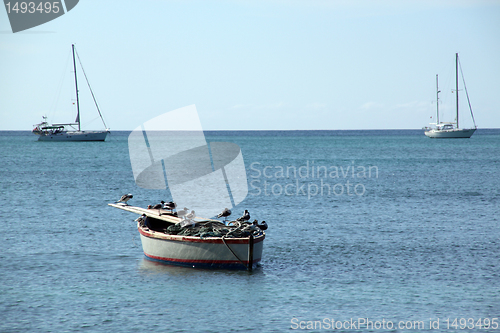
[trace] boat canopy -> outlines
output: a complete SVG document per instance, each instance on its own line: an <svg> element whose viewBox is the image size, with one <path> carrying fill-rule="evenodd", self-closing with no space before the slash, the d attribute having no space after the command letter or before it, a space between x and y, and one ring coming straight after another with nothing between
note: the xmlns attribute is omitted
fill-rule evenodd
<svg viewBox="0 0 500 333"><path fill-rule="evenodd" d="M46 126L44 127L40 128L43 130L59 129L64 129L64 126Z"/></svg>
<svg viewBox="0 0 500 333"><path fill-rule="evenodd" d="M436 125L438 126L436 127L441 128L445 128L443 129L449 128L453 128L453 125L456 123L441 123Z"/></svg>

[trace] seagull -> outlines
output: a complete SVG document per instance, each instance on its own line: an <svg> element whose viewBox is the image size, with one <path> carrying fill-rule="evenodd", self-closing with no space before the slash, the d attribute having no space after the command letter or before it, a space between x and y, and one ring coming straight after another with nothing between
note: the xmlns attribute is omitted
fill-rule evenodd
<svg viewBox="0 0 500 333"><path fill-rule="evenodd" d="M191 220L186 219L184 220L183 221L179 223L180 227L184 228L189 227L191 227L195 225L196 224L195 222Z"/></svg>
<svg viewBox="0 0 500 333"><path fill-rule="evenodd" d="M126 194L122 196L116 203L118 203L123 202L126 206L127 204L128 206L127 201L133 198L133 195L131 194Z"/></svg>
<svg viewBox="0 0 500 333"><path fill-rule="evenodd" d="M183 210L177 211L177 217L185 219L185 218L189 211L188 208L185 207Z"/></svg>
<svg viewBox="0 0 500 333"><path fill-rule="evenodd" d="M226 221L228 216L230 216L232 212L227 208L225 208L221 213L217 215L217 218L224 217L224 221Z"/></svg>
<svg viewBox="0 0 500 333"><path fill-rule="evenodd" d="M157 204L151 207L153 209L161 209L163 205L164 202L162 200L162 203Z"/></svg>
<svg viewBox="0 0 500 333"><path fill-rule="evenodd" d="M257 225L253 225L254 224L250 225L246 225L243 229L243 231L248 231L253 233L253 231L258 231L258 229L259 229Z"/></svg>
<svg viewBox="0 0 500 333"><path fill-rule="evenodd" d="M268 229L268 225L267 225L266 221L261 221L263 222L259 225L260 224L256 225L262 230L263 230L263 231Z"/></svg>
<svg viewBox="0 0 500 333"><path fill-rule="evenodd" d="M264 221L261 222L263 223L259 225L258 222L258 220L254 220L253 223L254 226L256 226L262 230L262 231L267 230L268 226L266 222Z"/></svg>
<svg viewBox="0 0 500 333"><path fill-rule="evenodd" d="M172 202L164 203L163 208L169 210L170 210L171 214L173 211L173 209L175 209L177 205L176 206L175 202L171 201Z"/></svg>
<svg viewBox="0 0 500 333"><path fill-rule="evenodd" d="M138 222L142 227L143 225L144 227L145 223L147 217L146 214L142 214L142 215L134 221Z"/></svg>
<svg viewBox="0 0 500 333"><path fill-rule="evenodd" d="M163 201L161 201L161 203L153 205L155 206L148 205L148 209L157 209L158 211L159 216L161 216L162 215L161 210L162 209L165 202Z"/></svg>
<svg viewBox="0 0 500 333"><path fill-rule="evenodd" d="M196 217L195 212L194 210L191 210L191 212L185 216L185 220L186 219L190 220Z"/></svg>
<svg viewBox="0 0 500 333"><path fill-rule="evenodd" d="M245 210L243 216L239 217L236 221L248 221L250 219L250 215L248 211L249 210Z"/></svg>

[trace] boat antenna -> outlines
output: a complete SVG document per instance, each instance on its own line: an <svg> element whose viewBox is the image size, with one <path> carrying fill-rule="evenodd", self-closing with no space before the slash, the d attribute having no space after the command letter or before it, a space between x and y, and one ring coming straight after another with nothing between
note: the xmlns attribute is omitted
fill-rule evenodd
<svg viewBox="0 0 500 333"><path fill-rule="evenodd" d="M100 117L106 129L108 129L106 125L102 115L95 97L92 89L91 88L89 81L87 77L80 59L78 53L76 52L77 57L83 73L89 88L95 104L98 111Z"/></svg>
<svg viewBox="0 0 500 333"><path fill-rule="evenodd" d="M437 121L436 125L439 125L439 94L440 92L438 86L438 74L436 74L436 94L437 114Z"/></svg>
<svg viewBox="0 0 500 333"><path fill-rule="evenodd" d="M459 82L458 71L458 53L456 53L456 116L457 130L459 127L459 101L458 86Z"/></svg>
<svg viewBox="0 0 500 333"><path fill-rule="evenodd" d="M464 87L466 94L468 103L472 118L474 125L475 128L477 128L474 117L470 101L468 93L465 82L465 80L462 69L460 61L459 62L460 72L462 76Z"/></svg>
<svg viewBox="0 0 500 333"><path fill-rule="evenodd" d="M77 122L78 126L78 131L80 131L80 121L79 102L78 92L77 77L76 67L75 56L75 47L73 43L72 45L73 60L74 70L75 85L76 93L77 111L77 117L75 121Z"/></svg>

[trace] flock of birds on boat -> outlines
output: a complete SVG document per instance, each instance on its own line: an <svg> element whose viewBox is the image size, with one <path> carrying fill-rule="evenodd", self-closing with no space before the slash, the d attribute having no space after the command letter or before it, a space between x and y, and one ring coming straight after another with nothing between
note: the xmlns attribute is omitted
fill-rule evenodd
<svg viewBox="0 0 500 333"><path fill-rule="evenodd" d="M173 212L177 205L175 202L172 201L168 202L162 201L158 204L152 205L148 205L147 209L156 209L159 211L159 215L161 215L161 210L169 210L171 214L175 214L179 218L183 219L182 225L186 226L191 223L196 216L194 210L189 211L189 209L185 207L183 209ZM244 210L244 214L238 218L234 221L230 221L229 223L236 222L248 222L250 219L250 214L248 210ZM217 218L223 218L226 223L227 218L233 213L226 207L221 213L217 215ZM128 201L133 198L133 194L125 194L115 203L122 203L128 205ZM252 224L258 227L262 230L267 230L268 226L265 220L259 225L258 220L254 220Z"/></svg>

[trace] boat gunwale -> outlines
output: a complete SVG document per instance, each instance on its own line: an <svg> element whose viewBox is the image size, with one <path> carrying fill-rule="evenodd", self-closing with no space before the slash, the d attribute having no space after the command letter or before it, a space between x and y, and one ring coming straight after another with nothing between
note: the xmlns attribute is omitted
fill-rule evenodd
<svg viewBox="0 0 500 333"><path fill-rule="evenodd" d="M154 239L163 240L167 240L181 242L207 243L222 244L226 243L231 244L248 244L250 237L238 238L224 238L223 242L222 237L205 237L191 236L175 235L165 234L161 232L149 229L146 231L138 222L138 230L140 234L146 237ZM264 241L266 232L262 231L262 235L254 236L254 244Z"/></svg>

